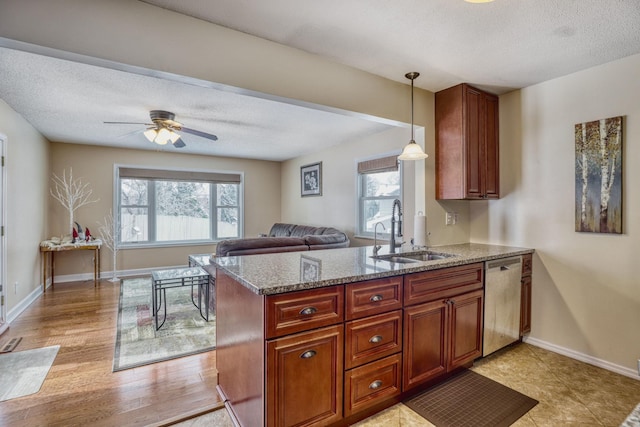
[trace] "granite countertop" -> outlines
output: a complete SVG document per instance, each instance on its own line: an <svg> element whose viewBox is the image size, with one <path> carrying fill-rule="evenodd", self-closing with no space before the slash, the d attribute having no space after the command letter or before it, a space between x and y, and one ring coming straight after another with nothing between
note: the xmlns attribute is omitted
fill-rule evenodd
<svg viewBox="0 0 640 427"><path fill-rule="evenodd" d="M269 295L355 282L443 268L532 253L534 249L493 245L467 243L463 244L429 247L428 251L456 255L445 259L402 264L371 258L373 254L373 246L331 249L303 252L292 252L211 258L211 263L231 276L256 294ZM389 247L384 245L377 255L389 254ZM401 253L406 255L420 250L404 248Z"/></svg>

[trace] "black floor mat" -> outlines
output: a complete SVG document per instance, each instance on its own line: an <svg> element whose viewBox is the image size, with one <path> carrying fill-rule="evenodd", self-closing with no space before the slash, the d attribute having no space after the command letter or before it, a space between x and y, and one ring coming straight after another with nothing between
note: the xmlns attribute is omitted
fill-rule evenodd
<svg viewBox="0 0 640 427"><path fill-rule="evenodd" d="M407 400L403 403L438 427L462 427L467 426L480 427L485 426L490 427L509 426L536 405L538 401L472 371L465 370L442 383L432 387L420 394Z"/></svg>

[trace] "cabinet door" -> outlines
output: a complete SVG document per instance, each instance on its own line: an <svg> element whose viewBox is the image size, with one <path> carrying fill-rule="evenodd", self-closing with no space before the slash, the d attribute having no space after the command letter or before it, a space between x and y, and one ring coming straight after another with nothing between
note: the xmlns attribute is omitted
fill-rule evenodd
<svg viewBox="0 0 640 427"><path fill-rule="evenodd" d="M484 122L483 115L484 109L482 97L482 92L465 84L464 101L463 99L465 119L463 123L465 127L464 132L466 156L466 198L473 199L479 199L484 197L483 180L483 176L485 168L484 153Z"/></svg>
<svg viewBox="0 0 640 427"><path fill-rule="evenodd" d="M342 325L339 325L267 341L267 426L327 425L342 419L343 391L343 348L344 334Z"/></svg>
<svg viewBox="0 0 640 427"><path fill-rule="evenodd" d="M403 355L403 392L424 383L446 372L447 356L446 338L449 332L449 328L447 320L448 306L441 300L426 303L405 309L404 322Z"/></svg>
<svg viewBox="0 0 640 427"><path fill-rule="evenodd" d="M484 129L483 134L484 140L483 145L485 167L482 185L482 191L485 198L494 199L499 199L499 124L498 97L486 93L483 95L484 123Z"/></svg>
<svg viewBox="0 0 640 427"><path fill-rule="evenodd" d="M532 275L522 277L521 302L521 310L520 333L521 336L531 331L531 307L532 285Z"/></svg>
<svg viewBox="0 0 640 427"><path fill-rule="evenodd" d="M474 360L482 355L483 308L483 291L474 291L451 298L447 301L450 311L450 348L449 352L450 356L448 361L447 370L463 365Z"/></svg>

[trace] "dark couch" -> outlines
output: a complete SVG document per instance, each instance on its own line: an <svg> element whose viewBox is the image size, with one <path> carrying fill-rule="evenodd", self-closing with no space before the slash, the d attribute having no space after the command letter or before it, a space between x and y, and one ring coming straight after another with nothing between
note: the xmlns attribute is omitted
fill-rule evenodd
<svg viewBox="0 0 640 427"><path fill-rule="evenodd" d="M346 234L332 227L318 227L302 225L279 223L275 223L266 237L249 238L226 240L217 244L215 256L227 256L302 251L348 247L350 242Z"/></svg>

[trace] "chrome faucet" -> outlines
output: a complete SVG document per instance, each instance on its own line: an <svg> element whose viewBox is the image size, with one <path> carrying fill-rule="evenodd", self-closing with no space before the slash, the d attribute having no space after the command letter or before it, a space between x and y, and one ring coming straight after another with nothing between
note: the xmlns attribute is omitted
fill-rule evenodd
<svg viewBox="0 0 640 427"><path fill-rule="evenodd" d="M390 249L390 253L395 253L396 248L402 246L402 242L398 243L397 244L395 240L396 236L396 217L395 213L396 211L396 206L398 210L398 216L397 225L398 223L397 236L402 238L402 212L401 203L399 199L395 199L393 202L391 220L391 226Z"/></svg>
<svg viewBox="0 0 640 427"><path fill-rule="evenodd" d="M377 245L377 227L378 225L382 225L383 230L387 230L382 222L377 222L374 227L374 243L373 254L376 255L377 255L381 247L380 245Z"/></svg>

